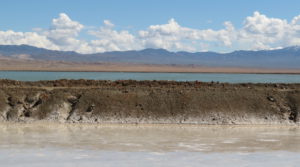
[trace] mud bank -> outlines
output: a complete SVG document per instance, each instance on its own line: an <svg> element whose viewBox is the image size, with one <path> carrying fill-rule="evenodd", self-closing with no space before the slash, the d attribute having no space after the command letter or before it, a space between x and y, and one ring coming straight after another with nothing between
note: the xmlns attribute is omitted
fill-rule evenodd
<svg viewBox="0 0 300 167"><path fill-rule="evenodd" d="M83 80L63 80L53 81L23 82L8 80L0 80L0 122L34 122L41 121L75 123L153 123L158 124L162 123L183 124L271 124L300 125L300 84L239 84L217 83L189 82L157 81L105 81Z"/></svg>

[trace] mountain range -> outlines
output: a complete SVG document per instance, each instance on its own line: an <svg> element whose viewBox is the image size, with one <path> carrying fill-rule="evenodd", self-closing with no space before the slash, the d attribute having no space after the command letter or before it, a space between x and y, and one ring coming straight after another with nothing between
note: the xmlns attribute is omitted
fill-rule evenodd
<svg viewBox="0 0 300 167"><path fill-rule="evenodd" d="M84 63L97 62L122 63L149 64L178 65L196 65L212 67L235 67L258 68L277 68L300 69L300 47L298 46L287 47L282 49L271 50L249 51L242 50L228 53L206 52L196 52L194 53L181 51L179 52L172 52L162 49L147 49L136 51L118 51L89 54L82 54L71 51L59 51L51 50L25 45L0 45L0 55L2 58L35 60L52 61L77 62L86 62Z"/></svg>

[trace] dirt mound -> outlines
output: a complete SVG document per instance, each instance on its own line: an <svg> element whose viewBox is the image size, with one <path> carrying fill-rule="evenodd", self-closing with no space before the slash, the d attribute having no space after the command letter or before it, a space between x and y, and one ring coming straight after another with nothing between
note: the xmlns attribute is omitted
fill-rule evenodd
<svg viewBox="0 0 300 167"><path fill-rule="evenodd" d="M8 80L0 80L0 121L28 122L35 121L79 122L102 123L178 123L201 124L299 124L300 102L300 84L240 84L192 82L156 81L136 81L132 80L118 81L72 80L43 81L35 82L23 82Z"/></svg>

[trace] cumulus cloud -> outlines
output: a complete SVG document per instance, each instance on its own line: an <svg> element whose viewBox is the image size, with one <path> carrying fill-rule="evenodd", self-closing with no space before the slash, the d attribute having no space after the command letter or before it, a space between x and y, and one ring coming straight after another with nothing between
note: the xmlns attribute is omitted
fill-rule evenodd
<svg viewBox="0 0 300 167"><path fill-rule="evenodd" d="M267 16L263 15L258 12L254 12L253 16L248 17L245 19L243 28L240 30L239 34L239 38L242 42L252 44L252 49L268 49L273 46L278 45L282 45L286 42L284 38L285 38L287 34L291 32L291 29L290 29L292 25L287 22L287 20L285 20L274 18L268 18Z"/></svg>
<svg viewBox="0 0 300 167"><path fill-rule="evenodd" d="M155 25L149 26L147 30L139 31L139 37L145 47L162 48L172 50L181 50L196 51L201 45L200 43L205 41L210 42L214 42L222 44L226 46L231 46L231 42L234 29L233 25L229 22L224 22L225 28L217 31L209 29L206 30L194 29L180 26L174 19L170 19L168 23L163 25Z"/></svg>
<svg viewBox="0 0 300 167"><path fill-rule="evenodd" d="M58 18L52 20L52 24L51 28L47 31L45 31L45 34L49 40L50 40L55 44L59 46L67 46L71 45L75 42L78 42L78 40L76 40L76 36L77 38L79 32L82 30L83 26L83 25L78 22L74 21L71 20L66 14L62 13L61 13Z"/></svg>
<svg viewBox="0 0 300 167"><path fill-rule="evenodd" d="M147 30L143 30L139 31L138 36L141 41L143 46L150 48L160 48L169 49L174 48L180 39L182 39L184 28L183 28L173 19L171 19L167 24L161 25L153 25L149 26Z"/></svg>
<svg viewBox="0 0 300 167"><path fill-rule="evenodd" d="M48 41L49 40L55 45L59 47L59 50L73 50L81 52L89 52L91 48L90 48L86 42L78 39L77 38L79 34L84 27L83 25L76 21L71 20L68 15L64 14L66 13L61 13L58 18L53 19L51 27L47 30L42 33L47 37Z"/></svg>
<svg viewBox="0 0 300 167"><path fill-rule="evenodd" d="M274 18L270 18L265 15L261 14L258 12L254 12L253 16L247 17L244 22L242 29L238 31L239 36L238 39L240 43L246 45L250 46L250 49L269 49L280 48L293 45L300 45L300 39L299 41L300 33L300 16L295 16L289 23L287 20L283 19Z"/></svg>
<svg viewBox="0 0 300 167"><path fill-rule="evenodd" d="M39 47L44 48L54 49L58 50L59 48L50 41L48 40L46 36L40 35L38 33L34 32L17 32L10 30L6 31L0 31L0 44L5 45L18 45L25 44Z"/></svg>
<svg viewBox="0 0 300 167"><path fill-rule="evenodd" d="M217 30L211 29L191 28L180 25L174 18L170 19L166 24L154 25L150 25L146 29L135 32L131 32L127 30L116 30L115 26L110 20L104 20L101 27L87 31L83 29L90 26L83 26L80 22L72 20L67 14L61 13L58 17L53 19L49 29L36 28L33 32L16 32L12 30L0 31L0 44L13 45L25 44L50 49L68 51L66 50L76 51L82 53L90 53L110 51L137 50L147 48L162 48L174 51L182 50L187 51L228 50L227 51L239 49L255 50L262 49L271 49L284 47L294 45L300 45L300 15L293 18L289 21L284 19L276 18L272 18L258 12L254 12L252 16L246 17L241 28L237 29L230 21L225 21L223 28ZM80 39L81 32L93 36L93 39L87 40Z"/></svg>
<svg viewBox="0 0 300 167"><path fill-rule="evenodd" d="M98 38L95 40L91 40L90 45L94 48L95 52L113 51L130 50L138 49L142 49L142 48L134 35L130 34L129 32L124 30L122 31L117 31L113 29L115 25L108 20L104 20L104 25L97 30L89 31L88 33Z"/></svg>
<svg viewBox="0 0 300 167"><path fill-rule="evenodd" d="M45 30L38 28L35 29L35 32L15 32L11 30L7 31L0 31L0 44L11 45L17 45L24 44L50 49L67 51L72 50L80 52L87 52L91 50L86 42L81 40L77 39L79 33L83 28L84 26L78 22L71 20L65 13L61 13L58 18L52 19L52 24L50 28Z"/></svg>

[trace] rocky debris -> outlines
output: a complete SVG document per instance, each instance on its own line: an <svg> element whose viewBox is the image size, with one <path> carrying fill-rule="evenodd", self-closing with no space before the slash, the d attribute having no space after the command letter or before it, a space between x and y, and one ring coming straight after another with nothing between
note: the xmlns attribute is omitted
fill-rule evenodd
<svg viewBox="0 0 300 167"><path fill-rule="evenodd" d="M94 110L95 105L93 104L91 105L90 105L86 111L87 112L93 112Z"/></svg>
<svg viewBox="0 0 300 167"><path fill-rule="evenodd" d="M275 102L276 101L274 97L272 96L268 96L267 99L272 102Z"/></svg>
<svg viewBox="0 0 300 167"><path fill-rule="evenodd" d="M30 81L23 82L12 80L0 79L0 88L11 87L38 87L42 88L49 87L47 88L64 87L81 87L85 88L94 87L112 87L123 88L127 87L132 88L137 87L166 88L164 87L171 88L187 87L192 88L192 87L196 88L205 87L220 88L243 87L251 88L253 86L261 88L264 87L269 88L271 87L277 89L282 88L289 89L295 87L299 87L299 84L274 84L276 83L264 84L261 83L257 84L250 83L234 84L214 82L189 81L184 82L170 81L156 81L158 80L150 81L123 80L112 81L106 80L88 80L84 79L74 80L68 80L64 79L51 81L38 81L34 82Z"/></svg>

